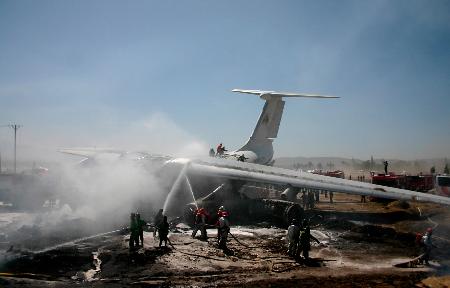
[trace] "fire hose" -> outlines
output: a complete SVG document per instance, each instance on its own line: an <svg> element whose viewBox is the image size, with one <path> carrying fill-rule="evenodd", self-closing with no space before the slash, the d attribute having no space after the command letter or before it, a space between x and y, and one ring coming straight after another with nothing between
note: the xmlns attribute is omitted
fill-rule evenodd
<svg viewBox="0 0 450 288"><path fill-rule="evenodd" d="M237 241L237 243L238 243L243 246L249 248L260 248L265 247L265 245L251 246L249 246L241 242L229 231L228 233L232 236L233 239Z"/></svg>
<svg viewBox="0 0 450 288"><path fill-rule="evenodd" d="M191 256L204 258L213 260L218 261L226 261L226 259L215 258L213 257L202 255L186 252L176 248L167 236L167 240L169 244L173 249L178 251L179 253Z"/></svg>

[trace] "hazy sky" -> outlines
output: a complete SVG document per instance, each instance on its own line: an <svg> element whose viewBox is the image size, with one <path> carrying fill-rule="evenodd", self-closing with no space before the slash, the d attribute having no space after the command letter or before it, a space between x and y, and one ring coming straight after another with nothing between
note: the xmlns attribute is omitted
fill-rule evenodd
<svg viewBox="0 0 450 288"><path fill-rule="evenodd" d="M167 153L168 148L188 146L203 150L222 141L230 149L239 148L251 134L264 102L255 96L231 93L232 88L276 90L337 95L343 98L331 100L288 99L279 133L274 145L277 156L339 156L366 159L371 157L411 159L437 157L450 157L450 1L360 1L28 1L0 1L0 124L16 123L24 125L19 134L19 147L23 153L32 149L54 151L60 147L81 146L125 147ZM0 152L6 157L12 157L12 129L0 128Z"/></svg>

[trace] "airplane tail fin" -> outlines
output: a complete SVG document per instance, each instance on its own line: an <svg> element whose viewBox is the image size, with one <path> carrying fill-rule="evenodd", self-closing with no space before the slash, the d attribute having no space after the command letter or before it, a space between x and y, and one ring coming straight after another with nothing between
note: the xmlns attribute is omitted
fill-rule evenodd
<svg viewBox="0 0 450 288"><path fill-rule="evenodd" d="M262 99L266 100L265 104L256 126L249 140L266 142L266 139L273 139L277 137L285 102L282 97L291 97L314 98L340 98L335 96L327 96L311 94L305 94L285 93L272 91L250 90L233 89L232 91L242 93L258 95Z"/></svg>

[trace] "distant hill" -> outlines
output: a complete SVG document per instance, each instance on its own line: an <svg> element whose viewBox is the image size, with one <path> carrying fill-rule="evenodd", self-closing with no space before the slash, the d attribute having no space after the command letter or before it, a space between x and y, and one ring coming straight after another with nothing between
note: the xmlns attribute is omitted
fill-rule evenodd
<svg viewBox="0 0 450 288"><path fill-rule="evenodd" d="M410 161L397 159L370 159L366 160L338 157L281 157L275 159L274 166L290 169L294 169L309 170L313 169L332 170L343 170L346 174L363 172L376 171L380 172L384 171L383 161L387 160L389 164L388 170L398 173L406 172L410 174L414 174L421 173L428 174L432 166L434 166L437 173L442 173L447 162L450 166L450 162L445 158L429 159L419 159Z"/></svg>

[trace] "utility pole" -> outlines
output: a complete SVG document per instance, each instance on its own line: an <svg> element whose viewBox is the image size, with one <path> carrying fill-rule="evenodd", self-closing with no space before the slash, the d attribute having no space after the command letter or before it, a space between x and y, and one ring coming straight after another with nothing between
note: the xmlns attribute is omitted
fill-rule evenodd
<svg viewBox="0 0 450 288"><path fill-rule="evenodd" d="M22 127L21 125L13 124L9 125L13 130L14 128L14 174L16 174L17 170L16 160L17 144L17 130Z"/></svg>
<svg viewBox="0 0 450 288"><path fill-rule="evenodd" d="M1 154L1 150L0 152L0 175L2 172L2 163ZM8 125L0 125L0 127L8 127Z"/></svg>

